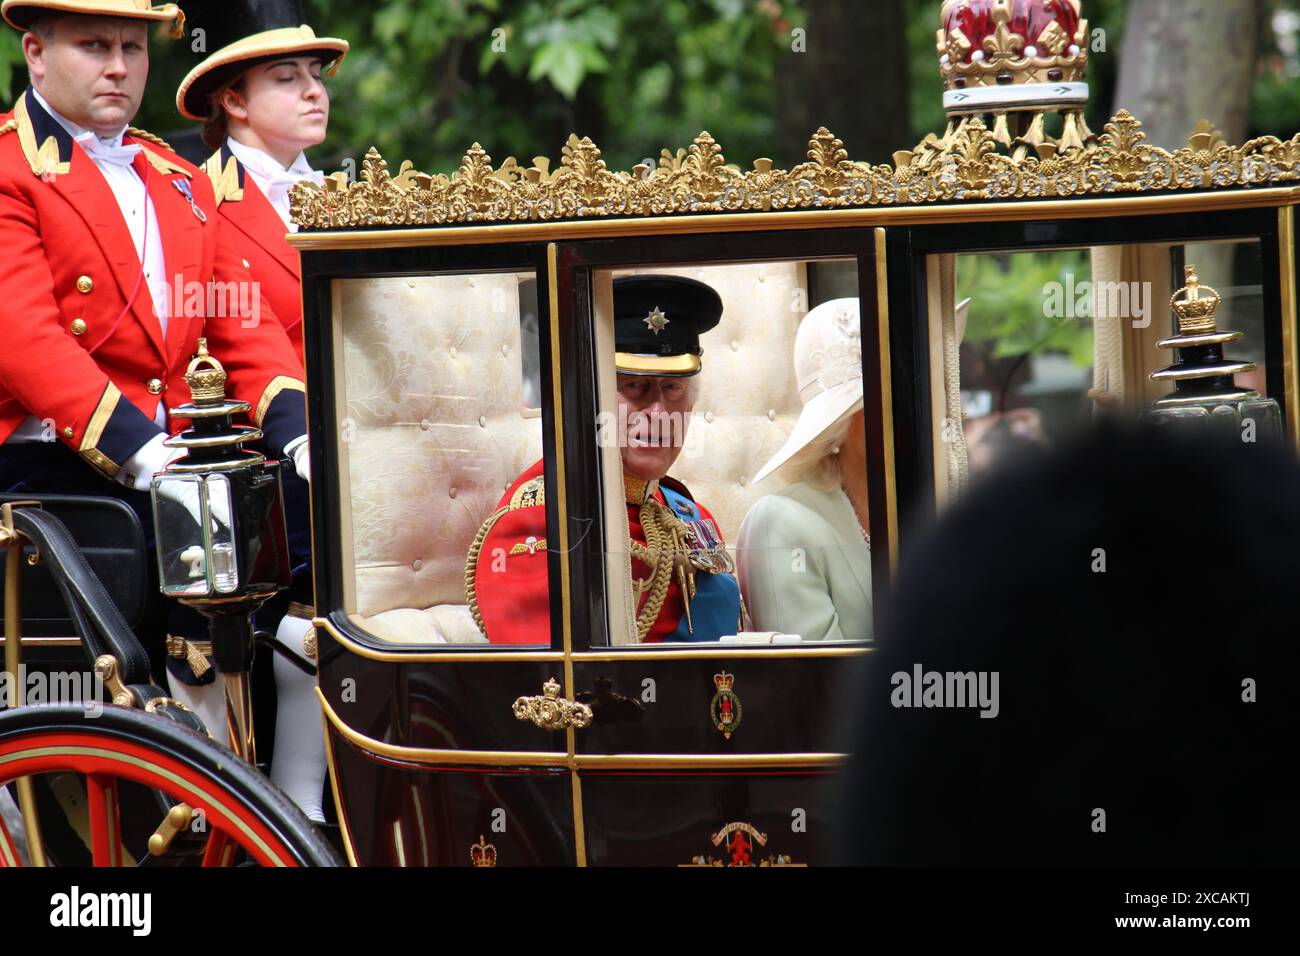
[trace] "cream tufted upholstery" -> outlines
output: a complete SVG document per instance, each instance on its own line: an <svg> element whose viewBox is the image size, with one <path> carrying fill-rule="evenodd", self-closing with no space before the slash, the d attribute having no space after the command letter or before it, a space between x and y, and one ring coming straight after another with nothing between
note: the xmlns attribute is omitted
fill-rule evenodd
<svg viewBox="0 0 1300 956"><path fill-rule="evenodd" d="M755 500L782 488L780 475L772 475L755 488L750 479L787 439L801 410L793 367L794 342L798 327L807 312L806 267L797 261L684 268L644 268L632 272L680 275L701 280L719 291L724 309L720 325L702 337L703 359L700 393L682 454L670 474L687 485L694 496L714 514L732 551L742 520Z"/></svg>
<svg viewBox="0 0 1300 956"><path fill-rule="evenodd" d="M346 609L372 634L386 640L425 643L484 641L464 603L465 558L478 527L492 513L504 489L541 454L541 416L522 407L518 280L514 274L342 280L335 285L335 345L342 362L339 393L344 487L343 552L354 560L353 574L344 572Z"/></svg>
<svg viewBox="0 0 1300 956"><path fill-rule="evenodd" d="M464 562L474 535L510 483L541 454L540 415L523 408L517 277L509 274L453 277L387 278L339 281L335 287L335 352L341 356L339 414L343 429L343 498L352 505L342 516L343 551L355 564L344 572L346 608L363 628L381 639L408 643L483 642L464 602ZM755 488L749 479L783 443L800 411L792 364L794 336L807 308L803 264L788 263L638 270L691 276L712 285L724 299L723 322L703 338L704 360L701 388L685 449L673 472L716 516L726 539L733 547L741 521L754 501L781 488L778 475Z"/></svg>

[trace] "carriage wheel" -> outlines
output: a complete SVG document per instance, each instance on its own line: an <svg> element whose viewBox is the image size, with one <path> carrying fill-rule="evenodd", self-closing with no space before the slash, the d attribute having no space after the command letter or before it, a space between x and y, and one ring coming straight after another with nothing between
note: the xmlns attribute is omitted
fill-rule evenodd
<svg viewBox="0 0 1300 956"><path fill-rule="evenodd" d="M207 738L166 719L126 708L107 706L95 717L76 704L53 707L30 707L0 712L0 787L35 775L74 774L84 778L86 839L94 866L130 865L124 846L119 783L127 782L163 793L188 822L188 809L202 812L207 837L201 860L204 866L226 866L244 857L263 866L341 866L331 847L297 806L254 768ZM0 818L0 866L22 865L13 837ZM169 819L148 822L164 833Z"/></svg>

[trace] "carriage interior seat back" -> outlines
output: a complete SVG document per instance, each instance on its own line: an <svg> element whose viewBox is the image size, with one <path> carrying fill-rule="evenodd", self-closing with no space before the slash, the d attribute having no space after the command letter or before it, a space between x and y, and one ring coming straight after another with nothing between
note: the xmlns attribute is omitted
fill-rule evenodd
<svg viewBox="0 0 1300 956"><path fill-rule="evenodd" d="M509 273L460 276L386 277L338 281L335 286L335 354L343 356L337 414L341 426L342 554L353 562L343 573L345 608L362 628L384 641L425 644L484 642L465 601L465 559L480 524L492 513L505 488L541 455L541 413L524 407L518 276Z"/></svg>
<svg viewBox="0 0 1300 956"><path fill-rule="evenodd" d="M713 287L724 302L720 324L700 338L703 350L699 392L684 448L670 474L688 486L693 496L713 513L733 554L741 523L752 504L782 487L781 474L774 474L755 487L751 479L786 440L801 410L793 367L794 341L800 323L808 311L807 268L803 262L778 262L678 268L641 268L631 272L678 275L696 279Z"/></svg>
<svg viewBox="0 0 1300 956"><path fill-rule="evenodd" d="M345 575L345 607L359 626L382 640L403 643L471 643L484 641L465 602L464 561L480 524L493 512L504 489L541 454L541 414L525 405L517 275L394 277L339 281L336 286L336 354L342 354L340 406L343 501L343 549L354 565ZM725 302L722 323L707 335L700 392L684 451L672 472L716 515L726 540L734 545L741 521L755 500L780 488L779 475L755 487L750 478L785 440L800 410L791 361L795 334L807 308L805 266L783 262L719 267L635 270L688 275L714 285Z"/></svg>

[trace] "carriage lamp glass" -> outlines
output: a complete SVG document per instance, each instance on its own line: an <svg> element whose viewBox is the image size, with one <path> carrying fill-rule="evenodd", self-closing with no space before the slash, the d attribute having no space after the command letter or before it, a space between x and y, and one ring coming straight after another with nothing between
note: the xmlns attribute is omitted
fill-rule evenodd
<svg viewBox="0 0 1300 956"><path fill-rule="evenodd" d="M155 478L153 486L153 507L163 594L173 597L210 597L235 593L239 586L239 565L235 543L234 512L230 480L224 475L165 474Z"/></svg>
<svg viewBox="0 0 1300 956"><path fill-rule="evenodd" d="M1218 329L1216 313L1223 299L1217 290L1202 283L1194 264L1184 266L1185 285L1176 291L1169 304L1177 319L1178 334L1158 341L1158 348L1175 350L1180 361L1149 376L1154 381L1174 383L1175 391L1155 402L1141 417L1149 423L1183 430L1209 427L1229 436L1251 435L1251 440L1279 441L1284 437L1279 403L1254 390L1237 385L1234 375L1254 371L1257 364L1225 357L1225 347L1242 340L1243 332Z"/></svg>
<svg viewBox="0 0 1300 956"><path fill-rule="evenodd" d="M206 352L206 340L200 340L199 350L185 377L194 399L171 413L191 421L192 427L167 440L168 445L188 452L153 478L151 489L161 588L165 595L196 604L250 597L264 599L290 583L291 568L286 533L279 464L242 445L263 437L260 429L232 424L233 416L249 412L248 403L228 400L225 395L226 375L219 362Z"/></svg>

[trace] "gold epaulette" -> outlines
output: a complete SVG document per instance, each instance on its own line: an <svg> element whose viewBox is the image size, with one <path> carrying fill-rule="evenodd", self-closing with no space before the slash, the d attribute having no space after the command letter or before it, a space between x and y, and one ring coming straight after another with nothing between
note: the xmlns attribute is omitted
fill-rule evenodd
<svg viewBox="0 0 1300 956"><path fill-rule="evenodd" d="M141 129L128 126L127 133L137 138L145 140L161 146L169 150L173 150L169 143L160 137Z"/></svg>
<svg viewBox="0 0 1300 956"><path fill-rule="evenodd" d="M18 127L18 123L15 118L11 118L2 125L0 125L0 135L2 135L16 131Z"/></svg>
<svg viewBox="0 0 1300 956"><path fill-rule="evenodd" d="M483 522L476 534L468 551L464 579L466 602L473 619L480 632L486 636L486 627L480 614L476 590L476 575L479 558L486 538L500 518L512 509L507 506L499 509Z"/></svg>
<svg viewBox="0 0 1300 956"><path fill-rule="evenodd" d="M221 160L221 151L217 150L200 167L213 185L215 199L218 206L227 201L240 201L243 197L243 190L239 184L238 162L232 154L223 167Z"/></svg>

